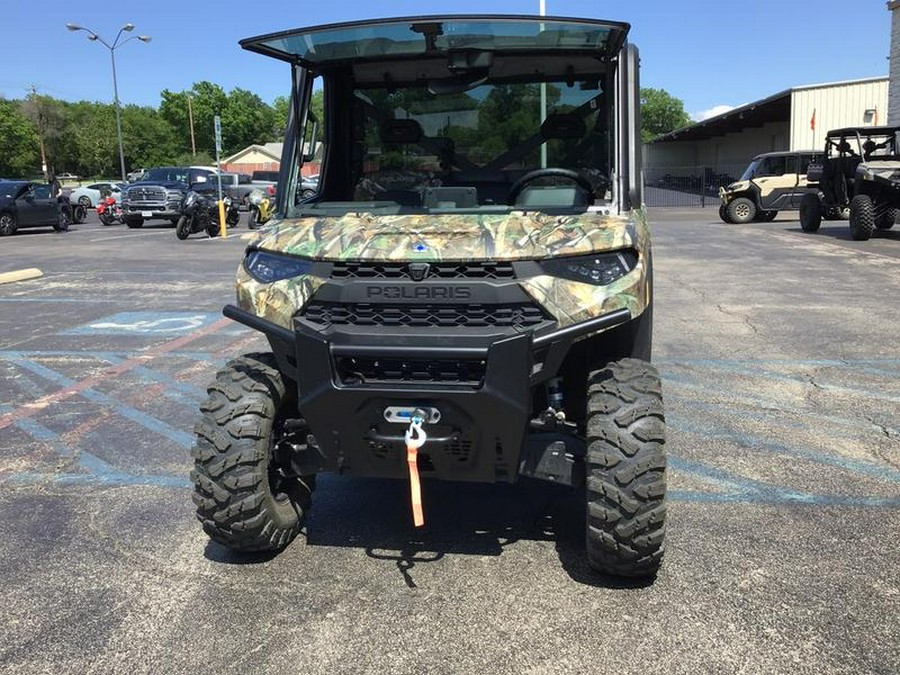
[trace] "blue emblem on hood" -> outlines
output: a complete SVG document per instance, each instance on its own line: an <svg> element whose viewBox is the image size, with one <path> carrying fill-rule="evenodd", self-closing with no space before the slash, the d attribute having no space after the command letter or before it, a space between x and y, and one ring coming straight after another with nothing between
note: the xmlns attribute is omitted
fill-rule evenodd
<svg viewBox="0 0 900 675"><path fill-rule="evenodd" d="M419 252L424 252L428 250L428 248L424 243L418 242L420 243L416 243L413 247L414 251Z"/></svg>

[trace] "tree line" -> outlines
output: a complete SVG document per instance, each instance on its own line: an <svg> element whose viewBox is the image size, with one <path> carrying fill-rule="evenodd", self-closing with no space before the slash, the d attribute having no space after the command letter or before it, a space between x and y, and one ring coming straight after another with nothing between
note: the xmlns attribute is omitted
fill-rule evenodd
<svg viewBox="0 0 900 675"><path fill-rule="evenodd" d="M288 114L288 97L279 97L270 105L254 93L237 87L228 93L219 85L206 81L194 83L190 90L177 92L162 90L160 106L122 105L121 120L126 169L175 164L211 164L215 155L214 116L219 113L222 122L223 158L251 144L282 140ZM41 174L42 151L49 170L56 174L70 173L82 176L119 176L118 148L114 104L89 101L69 102L33 91L21 100L0 99L0 178L35 178ZM190 115L193 119L196 155L192 152Z"/></svg>
<svg viewBox="0 0 900 675"><path fill-rule="evenodd" d="M255 93L239 88L227 92L214 82L202 81L194 84L190 90L175 92L163 89L159 107L125 105L120 109L126 170L162 165L211 164L215 155L214 116L219 113L222 122L223 158L252 144L282 140L288 117L289 97L281 96L268 105ZM33 91L22 100L0 99L0 178L35 178L41 174L42 154L50 171L56 174L70 173L82 176L119 176L119 166L114 104L88 101L69 102ZM641 89L642 117L642 136L644 141L691 123L681 101L663 89ZM322 90L314 92L313 104L321 120ZM191 115L193 119L195 155L191 143Z"/></svg>

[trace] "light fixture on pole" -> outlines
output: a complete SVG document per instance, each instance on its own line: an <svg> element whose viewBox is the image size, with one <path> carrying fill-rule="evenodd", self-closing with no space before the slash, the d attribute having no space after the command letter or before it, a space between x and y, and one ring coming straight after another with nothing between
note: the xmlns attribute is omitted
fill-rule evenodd
<svg viewBox="0 0 900 675"><path fill-rule="evenodd" d="M114 93L114 104L116 117L117 135L121 175L123 182L127 178L125 170L124 154L121 125L120 104L118 96L115 57L115 50L125 44L135 39L148 44L152 38L146 35L132 36L120 42L121 37L123 32L132 32L135 26L131 23L126 23L119 31L111 45L94 31L74 23L67 23L66 27L70 32L83 31L87 33L87 40L94 42L101 42L110 52L111 58Z"/></svg>

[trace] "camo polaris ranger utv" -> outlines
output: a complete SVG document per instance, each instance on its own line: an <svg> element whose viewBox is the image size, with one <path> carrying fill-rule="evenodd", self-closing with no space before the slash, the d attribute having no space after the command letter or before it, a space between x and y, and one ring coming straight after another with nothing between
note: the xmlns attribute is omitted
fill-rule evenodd
<svg viewBox="0 0 900 675"><path fill-rule="evenodd" d="M585 491L587 556L595 570L625 576L652 576L661 562L665 525L665 427L659 375L651 364L652 280L650 239L641 201L637 50L626 42L628 24L547 17L450 16L394 19L313 27L245 40L241 46L291 63L293 92L274 219L256 234L237 273L237 305L226 306L225 315L266 334L272 351L239 356L216 375L196 429L194 498L204 529L215 541L238 551L277 550L289 545L300 529L319 471L407 480L414 522L423 522L420 477L455 481L512 482L527 476ZM302 201L295 188L314 148L322 160L317 196ZM309 104L320 83L324 90L324 118L318 121Z"/></svg>
<svg viewBox="0 0 900 675"><path fill-rule="evenodd" d="M819 229L823 216L827 219L830 212L849 208L849 222L851 235L854 240L869 240L875 229L888 230L894 226L900 202L900 127L869 127L846 128L829 131L826 136L825 154L821 162L810 164L808 174L809 191L800 202L800 220L802 231L815 232Z"/></svg>

